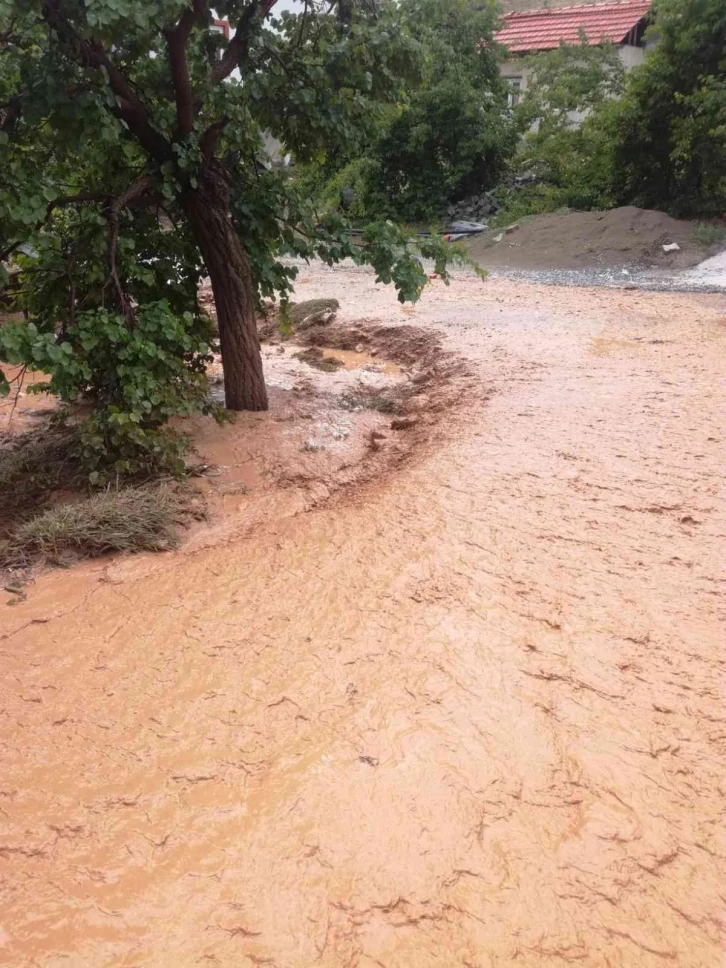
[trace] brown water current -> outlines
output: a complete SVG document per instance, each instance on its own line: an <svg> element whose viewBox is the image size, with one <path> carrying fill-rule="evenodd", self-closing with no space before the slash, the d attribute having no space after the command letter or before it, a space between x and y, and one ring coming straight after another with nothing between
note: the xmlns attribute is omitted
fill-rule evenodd
<svg viewBox="0 0 726 968"><path fill-rule="evenodd" d="M726 716L722 699L724 374L726 303L724 297L553 289L463 277L448 289L437 282L413 311L361 271L306 270L298 296L339 296L342 317L437 328L450 348L470 360L476 383L460 410L443 418L439 434L409 465L311 511L267 522L212 547L84 565L45 574L28 590L28 601L0 611L0 964L22 968L115 968L270 965L279 968L479 968L578 965L601 968L716 968L721 958Z"/></svg>

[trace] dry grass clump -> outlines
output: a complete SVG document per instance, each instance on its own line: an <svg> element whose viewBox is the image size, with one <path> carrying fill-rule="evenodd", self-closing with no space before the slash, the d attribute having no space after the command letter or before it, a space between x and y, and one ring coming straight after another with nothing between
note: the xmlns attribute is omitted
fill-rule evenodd
<svg viewBox="0 0 726 968"><path fill-rule="evenodd" d="M188 494L169 486L153 486L101 492L76 503L53 507L18 525L0 545L0 566L18 568L38 562L63 563L78 558L91 558L118 551L160 551L175 547L179 539L179 527L195 513Z"/></svg>
<svg viewBox="0 0 726 968"><path fill-rule="evenodd" d="M36 502L46 493L60 487L74 487L83 479L77 468L78 437L74 431L48 429L41 433L36 432L17 436L0 445L0 500L1 510L17 509L22 505Z"/></svg>

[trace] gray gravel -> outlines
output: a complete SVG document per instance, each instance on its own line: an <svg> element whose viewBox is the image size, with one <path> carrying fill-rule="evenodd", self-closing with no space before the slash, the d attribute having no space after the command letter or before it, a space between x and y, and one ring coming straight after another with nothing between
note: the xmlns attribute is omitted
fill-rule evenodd
<svg viewBox="0 0 726 968"><path fill-rule="evenodd" d="M679 272L666 272L662 270L635 269L631 267L595 269L579 270L512 270L500 269L490 270L491 274L525 282L535 282L550 285L631 289L672 292L689 292L726 293L726 280L714 273L698 274L698 268Z"/></svg>

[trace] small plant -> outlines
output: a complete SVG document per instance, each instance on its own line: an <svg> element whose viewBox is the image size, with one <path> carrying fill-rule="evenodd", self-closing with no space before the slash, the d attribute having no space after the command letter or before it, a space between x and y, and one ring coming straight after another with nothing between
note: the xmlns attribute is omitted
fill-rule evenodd
<svg viewBox="0 0 726 968"><path fill-rule="evenodd" d="M374 395L368 394L345 394L340 398L339 403L340 408L349 411L356 411L365 409L374 410L381 413L388 414L397 412L398 408L397 402L393 399L384 395L378 394Z"/></svg>
<svg viewBox="0 0 726 968"><path fill-rule="evenodd" d="M717 224L710 222L697 222L693 229L692 236L694 241L698 244L704 247L709 247L718 245L726 242L726 226Z"/></svg>
<svg viewBox="0 0 726 968"><path fill-rule="evenodd" d="M146 304L137 314L132 325L123 315L101 308L77 314L74 326L61 335L33 321L8 323L0 331L0 356L15 364L28 364L49 374L52 380L40 386L69 402L90 398L97 405L93 413L78 431L80 445L76 454L94 486L115 478L147 476L159 471L181 475L183 468L184 439L165 425L171 417L199 411L216 414L221 410L208 401L206 372L212 335L208 318L200 314L175 314L167 300Z"/></svg>

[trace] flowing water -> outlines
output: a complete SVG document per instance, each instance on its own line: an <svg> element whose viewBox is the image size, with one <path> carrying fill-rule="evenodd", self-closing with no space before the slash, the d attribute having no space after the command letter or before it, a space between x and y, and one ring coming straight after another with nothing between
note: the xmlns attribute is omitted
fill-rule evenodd
<svg viewBox="0 0 726 968"><path fill-rule="evenodd" d="M474 368L477 381L459 413L444 418L442 435L410 465L312 512L260 524L249 534L199 550L84 565L40 577L25 603L3 610L0 646L5 674L0 707L0 964L43 968L272 965L278 968L431 968L560 965L716 968L720 960L725 715L722 700L722 495L725 300L721 297L561 290L463 278L448 290L436 283L416 310L405 312L367 274L313 270L299 287L302 297L345 294L344 313L437 327Z"/></svg>

